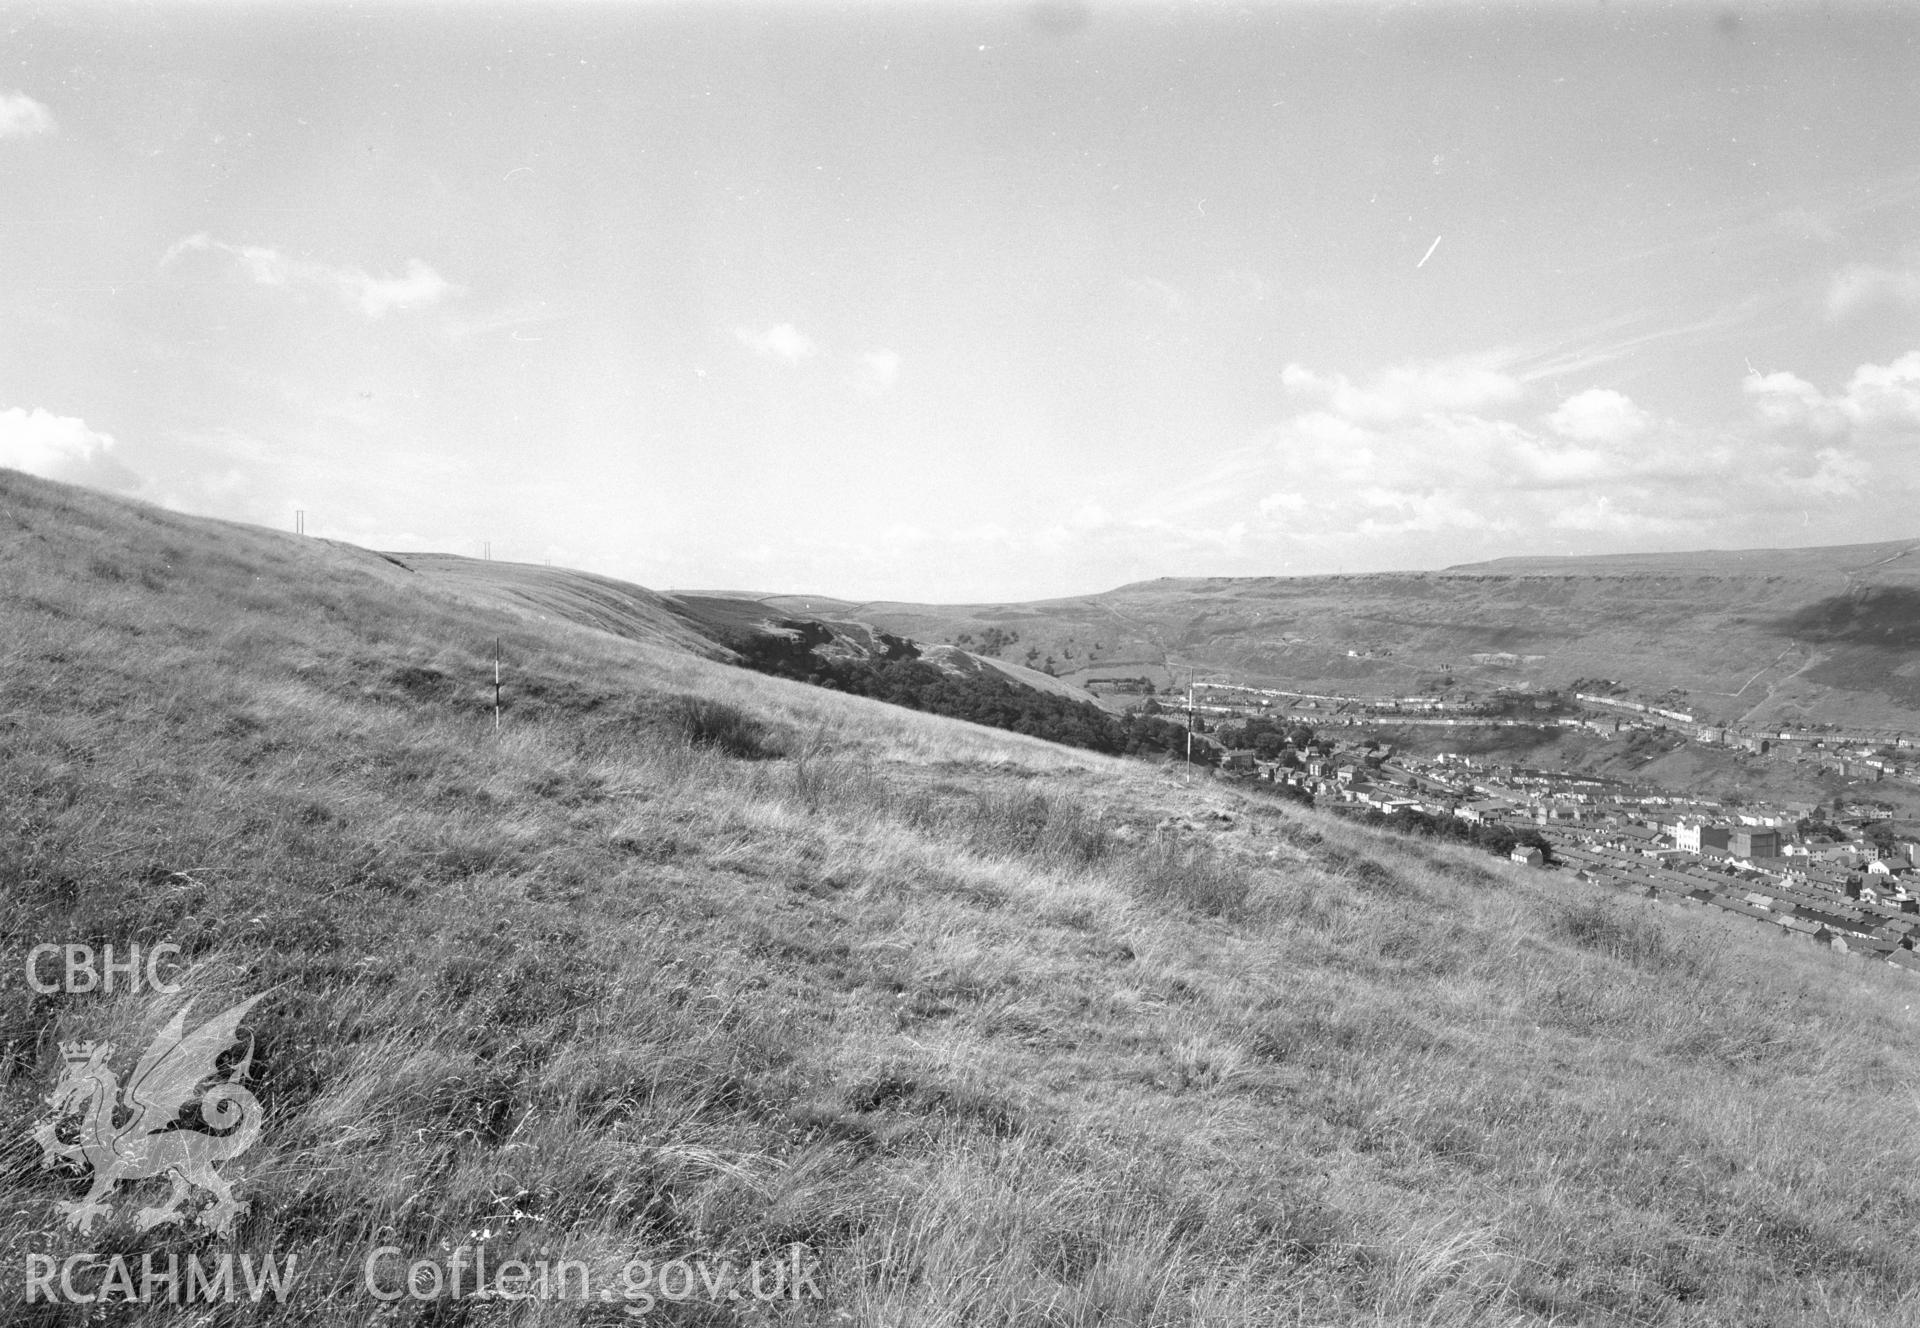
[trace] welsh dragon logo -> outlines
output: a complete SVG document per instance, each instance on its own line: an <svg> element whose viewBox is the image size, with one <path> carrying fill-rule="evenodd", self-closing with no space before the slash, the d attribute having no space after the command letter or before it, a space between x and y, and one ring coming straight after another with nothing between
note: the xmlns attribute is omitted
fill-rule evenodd
<svg viewBox="0 0 1920 1328"><path fill-rule="evenodd" d="M215 1199L198 1217L202 1226L225 1236L247 1206L236 1199L214 1165L243 1153L260 1135L262 1109L256 1097L240 1084L251 1064L252 1048L226 1078L203 1089L223 1051L237 1044L236 1027L260 996L254 996L186 1033L185 1022L192 1003L183 1006L149 1046L123 1089L109 1063L116 1048L103 1042L62 1043L63 1071L49 1099L53 1117L31 1133L43 1152L43 1170L65 1163L92 1168L92 1186L83 1200L58 1202L57 1208L75 1231L90 1235L94 1221L112 1211L106 1199L118 1183L166 1175L174 1187L166 1203L140 1209L135 1218L138 1230L188 1220L180 1208L196 1185ZM201 1120L219 1134L175 1126L181 1111L196 1098ZM62 1120L74 1114L81 1117L77 1142L62 1143L56 1128Z"/></svg>

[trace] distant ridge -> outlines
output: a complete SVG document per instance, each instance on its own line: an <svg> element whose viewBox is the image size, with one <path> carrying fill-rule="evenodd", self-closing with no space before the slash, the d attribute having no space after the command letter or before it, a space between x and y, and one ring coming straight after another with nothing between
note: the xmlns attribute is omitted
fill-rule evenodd
<svg viewBox="0 0 1920 1328"><path fill-rule="evenodd" d="M1920 547L1920 538L1875 543L1804 548L1764 548L1663 553L1632 553L1589 555L1522 555L1446 567L1439 575L1699 575L1780 575L1854 571L1890 564L1901 564ZM1920 576L1920 559L1899 568L1899 572Z"/></svg>
<svg viewBox="0 0 1920 1328"><path fill-rule="evenodd" d="M1920 538L1840 546L1503 558L1438 570L1307 576L1158 578L1095 594L1020 603L933 605L876 602L844 607L849 615L925 642L979 640L995 629L1017 642L1001 652L1021 661L1051 660L1069 681L1143 678L1162 689L1214 673L1253 685L1346 695L1430 695L1449 688L1560 688L1602 677L1648 697L1677 693L1700 715L1727 721L1920 729ZM765 595L758 602L790 611L824 601Z"/></svg>

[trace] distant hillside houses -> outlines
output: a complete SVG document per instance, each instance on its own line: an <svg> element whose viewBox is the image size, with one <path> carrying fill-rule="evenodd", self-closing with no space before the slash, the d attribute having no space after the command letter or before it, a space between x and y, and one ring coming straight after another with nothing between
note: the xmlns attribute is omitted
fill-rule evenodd
<svg viewBox="0 0 1920 1328"><path fill-rule="evenodd" d="M1588 704L1623 709L1639 713L1650 714L1682 723L1691 724L1695 718L1692 713L1658 707L1639 702L1577 691L1576 699Z"/></svg>
<svg viewBox="0 0 1920 1328"><path fill-rule="evenodd" d="M1655 862L1642 855L1596 845L1555 845L1555 853L1577 879L1672 903L1716 908L1774 927L1777 935L1920 974L1920 903L1891 862L1870 873L1770 870L1760 864L1727 863L1717 867L1677 860Z"/></svg>
<svg viewBox="0 0 1920 1328"><path fill-rule="evenodd" d="M1775 928L1777 934L1920 972L1920 835L1896 836L1882 828L1891 811L1868 802L1780 801L1735 806L1621 777L1568 773L1450 751L1427 756L1395 751L1370 738L1356 742L1331 736L1351 715L1317 720L1307 746L1218 752L1219 777L1266 781L1331 808L1377 816L1411 834L1445 833L1538 868L1559 865L1573 876L1673 903L1718 908ZM1852 766L1870 761L1902 770L1884 748L1828 747L1809 747ZM1635 727L1660 727L1684 713L1628 701L1621 708L1645 714ZM1759 736L1713 725L1730 742Z"/></svg>

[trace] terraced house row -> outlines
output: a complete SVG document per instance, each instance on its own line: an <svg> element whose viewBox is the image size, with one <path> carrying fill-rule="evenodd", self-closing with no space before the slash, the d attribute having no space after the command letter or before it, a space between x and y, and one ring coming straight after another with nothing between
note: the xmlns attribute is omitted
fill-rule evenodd
<svg viewBox="0 0 1920 1328"><path fill-rule="evenodd" d="M1717 908L1776 928L1783 937L1826 945L1838 951L1920 974L1920 901L1903 891L1882 895L1854 874L1836 885L1829 880L1813 880L1797 873L1777 875L1755 871L1713 871L1701 866L1663 864L1632 852L1589 846L1555 844L1555 855L1576 878L1669 903Z"/></svg>

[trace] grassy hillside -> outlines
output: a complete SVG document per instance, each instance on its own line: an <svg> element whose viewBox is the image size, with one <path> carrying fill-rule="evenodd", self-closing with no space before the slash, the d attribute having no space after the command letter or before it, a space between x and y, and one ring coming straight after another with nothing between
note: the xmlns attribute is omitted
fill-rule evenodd
<svg viewBox="0 0 1920 1328"><path fill-rule="evenodd" d="M398 567L414 574L444 596L483 606L504 608L527 620L547 624L558 621L583 626L631 640L659 644L717 658L726 658L732 653L716 640L706 624L676 599L619 580L570 569L476 559L447 554L393 553L380 555Z"/></svg>
<svg viewBox="0 0 1920 1328"><path fill-rule="evenodd" d="M1694 712L1727 720L1783 720L1920 728L1920 676L1911 660L1920 625L1920 544L1901 542L1831 548L1499 560L1439 572L1291 578L1162 578L1096 595L1027 604L943 606L770 598L771 604L834 603L840 612L929 641L999 629L1019 636L1008 657L1052 657L1070 680L1147 673L1159 686L1199 671L1227 670L1242 680L1306 690L1368 694L1431 694L1455 684L1560 686L1581 678L1613 677L1648 695L1681 688Z"/></svg>
<svg viewBox="0 0 1920 1328"><path fill-rule="evenodd" d="M792 635L782 622L793 619L818 627L828 641L819 649L823 657L857 661L881 660L892 650L871 624L809 611L772 607L749 595L732 592L662 594L618 579L567 569L431 553L383 553L378 556L443 597L480 607L503 609L530 623L578 625L634 641L658 644L730 662L741 662L741 652L757 637ZM941 643L926 643L919 656L944 673L960 678L984 675L1037 693L1093 704L1086 690L1045 673Z"/></svg>
<svg viewBox="0 0 1920 1328"><path fill-rule="evenodd" d="M200 1016L252 995L250 1084L266 1109L266 1134L227 1170L250 1205L230 1247L298 1259L287 1300L224 1307L4 1304L7 1323L375 1322L361 1270L372 1249L578 1259L607 1288L631 1258L757 1258L807 1244L822 1294L775 1310L734 1302L657 1305L651 1322L838 1325L1889 1324L1920 1319L1910 980L1685 911L1623 901L1491 859L1394 840L1173 775L746 673L680 650L479 605L371 553L144 509L0 471L0 961L0 1114L42 1122L65 1039L111 1039L129 1065L178 1003L152 994L36 995L19 978L39 942L180 944ZM127 1218L165 1187L140 1185L89 1238L65 1229L52 1205L82 1192L77 1176L45 1171L23 1128L0 1141L0 1265L87 1250L159 1258L224 1248L196 1227L135 1231ZM397 1302L400 1323L629 1323L618 1302ZM509 665L503 730L491 731L491 650L499 635Z"/></svg>

